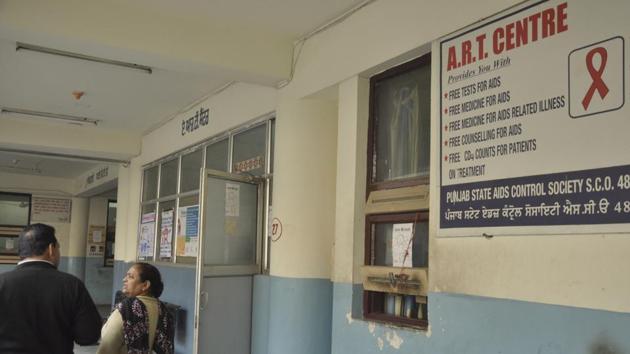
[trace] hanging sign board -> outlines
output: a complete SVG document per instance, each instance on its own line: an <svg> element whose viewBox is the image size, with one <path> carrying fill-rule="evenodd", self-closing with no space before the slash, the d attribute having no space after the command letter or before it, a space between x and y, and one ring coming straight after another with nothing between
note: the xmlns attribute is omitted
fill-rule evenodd
<svg viewBox="0 0 630 354"><path fill-rule="evenodd" d="M595 2L540 1L528 3L440 40L440 207L439 236L509 235L522 234L621 232L630 230L630 118L627 87L629 69L627 64L629 29L626 13L630 13L630 3L621 2L609 7Z"/></svg>

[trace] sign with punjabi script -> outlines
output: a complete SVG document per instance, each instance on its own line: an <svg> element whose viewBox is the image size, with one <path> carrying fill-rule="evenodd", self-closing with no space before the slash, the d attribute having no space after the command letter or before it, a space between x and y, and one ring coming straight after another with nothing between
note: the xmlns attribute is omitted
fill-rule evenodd
<svg viewBox="0 0 630 354"><path fill-rule="evenodd" d="M209 125L209 108L205 108L201 107L200 109L195 112L195 114L186 119L182 119L181 124L181 136L191 133L202 127Z"/></svg>
<svg viewBox="0 0 630 354"><path fill-rule="evenodd" d="M440 97L440 209L438 236L455 236L611 232L630 231L630 108L626 104L628 75L628 40L630 31L625 14L630 13L630 2L620 2L613 6L590 2L539 1L526 3L440 40Z"/></svg>

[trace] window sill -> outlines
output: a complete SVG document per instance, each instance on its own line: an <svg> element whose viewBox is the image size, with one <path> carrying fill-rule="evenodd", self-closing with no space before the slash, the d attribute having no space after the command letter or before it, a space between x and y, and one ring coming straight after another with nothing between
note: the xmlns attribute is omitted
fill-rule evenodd
<svg viewBox="0 0 630 354"><path fill-rule="evenodd" d="M381 313L369 313L364 315L363 320L377 322L384 325L392 327L410 329L418 331L428 331L428 321L426 320L413 319L389 315Z"/></svg>

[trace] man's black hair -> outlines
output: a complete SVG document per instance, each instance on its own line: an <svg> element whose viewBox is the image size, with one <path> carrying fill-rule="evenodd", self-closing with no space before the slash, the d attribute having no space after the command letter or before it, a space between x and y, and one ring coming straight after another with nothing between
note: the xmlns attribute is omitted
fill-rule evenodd
<svg viewBox="0 0 630 354"><path fill-rule="evenodd" d="M19 236L18 243L18 249L20 258L23 259L29 257L43 255L50 244L57 246L58 242L55 235L55 229L49 225L38 223L27 226L22 231Z"/></svg>

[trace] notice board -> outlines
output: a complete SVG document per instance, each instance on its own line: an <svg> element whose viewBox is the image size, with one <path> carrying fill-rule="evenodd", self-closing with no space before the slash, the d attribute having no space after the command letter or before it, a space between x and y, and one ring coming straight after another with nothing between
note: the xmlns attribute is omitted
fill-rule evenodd
<svg viewBox="0 0 630 354"><path fill-rule="evenodd" d="M537 1L523 4L439 40L440 72L439 78L440 136L440 209L438 236L512 235L523 234L626 232L630 230L630 110L627 104L628 48L630 2L617 2L611 7L598 2Z"/></svg>

